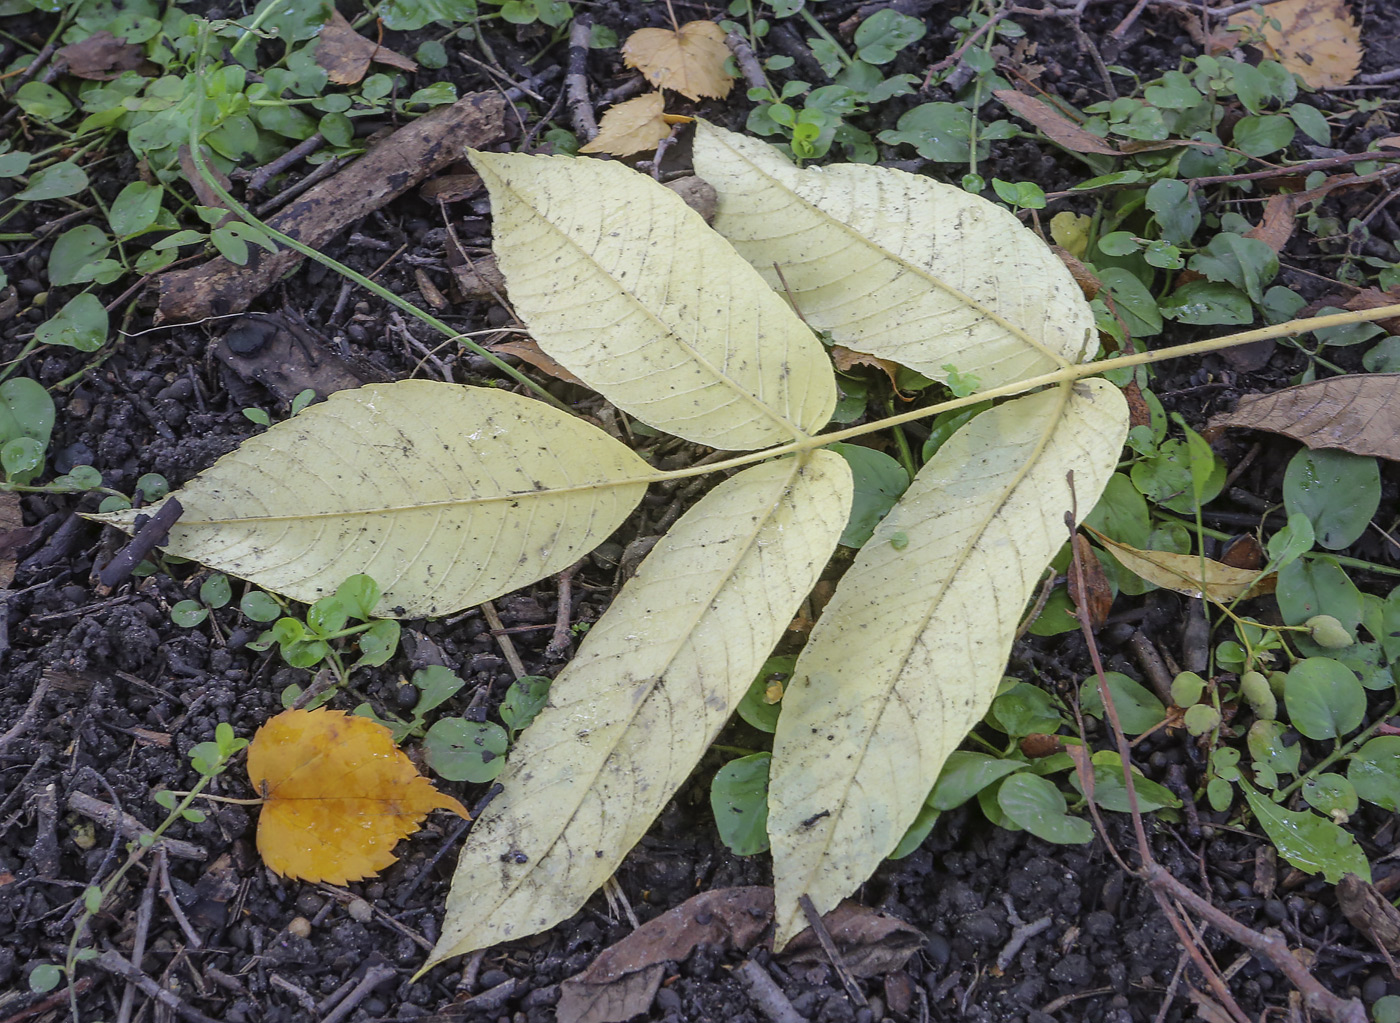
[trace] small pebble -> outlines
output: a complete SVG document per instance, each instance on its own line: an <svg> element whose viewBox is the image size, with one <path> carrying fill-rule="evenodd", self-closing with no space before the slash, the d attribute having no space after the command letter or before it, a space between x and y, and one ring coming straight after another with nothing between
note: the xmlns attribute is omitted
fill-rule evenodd
<svg viewBox="0 0 1400 1023"><path fill-rule="evenodd" d="M296 937L303 938L309 938L312 928L312 926L309 920L302 916L297 916L289 922L286 929L288 933Z"/></svg>
<svg viewBox="0 0 1400 1023"><path fill-rule="evenodd" d="M373 910L369 903L361 898L356 898L347 904L347 911L351 918L357 922L363 924L367 923L373 918Z"/></svg>

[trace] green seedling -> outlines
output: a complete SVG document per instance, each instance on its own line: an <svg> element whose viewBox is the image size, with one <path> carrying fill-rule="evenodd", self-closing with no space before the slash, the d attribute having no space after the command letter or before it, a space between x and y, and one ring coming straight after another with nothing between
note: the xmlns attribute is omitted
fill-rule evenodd
<svg viewBox="0 0 1400 1023"><path fill-rule="evenodd" d="M289 416L295 416L311 404L316 399L316 391L311 388L306 388L296 394L290 404ZM269 414L261 408L254 407L241 410L244 417L256 424L265 427L272 425L272 420Z"/></svg>
<svg viewBox="0 0 1400 1023"><path fill-rule="evenodd" d="M185 628L192 628L202 623L208 618L210 611L228 606L232 599L232 588L227 577L221 573L212 573L203 582L199 588L199 601L187 599L178 602L170 608L170 617L175 624Z"/></svg>
<svg viewBox="0 0 1400 1023"><path fill-rule="evenodd" d="M424 739L424 748L429 765L440 776L448 780L484 783L496 779L505 764L504 754L523 729L530 724L547 703L550 680L539 676L523 676L512 683L498 711L506 727L489 721L473 721L458 717L441 718L428 729Z"/></svg>
<svg viewBox="0 0 1400 1023"><path fill-rule="evenodd" d="M344 686L355 667L383 665L396 653L401 627L397 620L375 618L373 612L379 601L380 591L378 584L366 574L351 575L332 595L322 598L309 606L304 619L285 616L277 619L272 627L247 646L254 651L266 651L276 644L284 661L292 667L313 668L324 663L331 670L336 686ZM361 655L352 663L346 663L345 643L352 638ZM290 706L301 694L300 687L292 685L282 695L284 706ZM329 699L333 692L328 690L309 706L317 706Z"/></svg>

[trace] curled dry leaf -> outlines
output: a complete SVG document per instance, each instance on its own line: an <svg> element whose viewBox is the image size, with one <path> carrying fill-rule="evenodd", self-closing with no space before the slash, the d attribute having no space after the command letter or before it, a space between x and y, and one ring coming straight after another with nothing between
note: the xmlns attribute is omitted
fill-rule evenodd
<svg viewBox="0 0 1400 1023"><path fill-rule="evenodd" d="M687 23L676 30L657 28L644 28L633 33L621 47L625 63L639 70L656 88L673 90L693 100L709 97L721 99L728 95L735 81L723 69L730 54L726 44L724 31L712 21L699 20Z"/></svg>
<svg viewBox="0 0 1400 1023"><path fill-rule="evenodd" d="M612 1023L629 1019L649 1010L668 963L683 961L702 943L713 947L748 950L771 924L773 909L772 889L764 885L711 890L697 895L648 922L602 952L585 970L563 981L557 1011L558 1023Z"/></svg>
<svg viewBox="0 0 1400 1023"><path fill-rule="evenodd" d="M1082 616L1087 613L1091 628L1098 629L1107 620L1114 599L1114 595L1102 564L1094 554L1088 539L1081 534L1076 534L1074 538L1075 555L1080 564L1080 571L1072 569L1068 572L1067 587L1071 600ZM1080 584L1081 570L1084 584L1082 590Z"/></svg>
<svg viewBox="0 0 1400 1023"><path fill-rule="evenodd" d="M511 355L549 375L568 383L578 386L587 386L573 374L541 350L536 342L528 338L504 341L487 346L494 353Z"/></svg>
<svg viewBox="0 0 1400 1023"><path fill-rule="evenodd" d="M1310 448L1333 448L1359 455L1377 456L1400 462L1400 374L1377 373L1337 376L1267 394L1245 396L1234 411L1211 418L1210 426L1256 429L1281 434L1302 442Z"/></svg>
<svg viewBox="0 0 1400 1023"><path fill-rule="evenodd" d="M843 372L848 372L856 366L867 366L884 372L889 380L893 391L903 400L910 400L912 396L907 396L899 391L897 377L900 366L895 362L839 345L834 345L831 350L832 361L836 368Z"/></svg>
<svg viewBox="0 0 1400 1023"><path fill-rule="evenodd" d="M1363 54L1359 30L1344 0L1281 0L1264 8L1264 18L1278 21L1278 27L1265 22L1262 32L1266 53L1280 61L1288 70L1297 74L1312 88L1322 90L1348 84L1358 72ZM1258 12L1252 10L1235 15L1230 22L1228 28L1260 31L1261 19Z"/></svg>
<svg viewBox="0 0 1400 1023"><path fill-rule="evenodd" d="M1277 581L1276 572L1260 577L1258 571L1236 568L1201 556L1138 549L1111 539L1089 527L1085 527L1127 569L1149 583L1194 597L1202 597L1220 603L1242 598L1247 599L1275 592ZM1204 564L1204 582L1201 574Z"/></svg>
<svg viewBox="0 0 1400 1023"><path fill-rule="evenodd" d="M390 730L369 719L324 709L288 710L272 718L261 727L248 747L247 768L253 788L264 795L256 843L265 864L281 876L341 885L373 875L396 861L392 849L401 839L417 831L429 811L443 808L470 820L470 815L459 801L436 790L394 744Z"/></svg>
<svg viewBox="0 0 1400 1023"><path fill-rule="evenodd" d="M580 153L604 153L621 157L652 150L669 134L670 128L664 116L664 98L660 92L653 92L614 105L603 115L597 136L579 149Z"/></svg>
<svg viewBox="0 0 1400 1023"><path fill-rule="evenodd" d="M410 72L416 71L419 67L413 60L361 36L340 13L332 8L332 18L321 28L314 54L315 62L325 70L331 83L344 85L362 81L372 61Z"/></svg>
<svg viewBox="0 0 1400 1023"><path fill-rule="evenodd" d="M1052 141L1076 153L1121 156L1120 152L1101 138L1084 129L1046 103L1011 89L994 90L993 95L1009 110L1029 122L1041 131Z"/></svg>

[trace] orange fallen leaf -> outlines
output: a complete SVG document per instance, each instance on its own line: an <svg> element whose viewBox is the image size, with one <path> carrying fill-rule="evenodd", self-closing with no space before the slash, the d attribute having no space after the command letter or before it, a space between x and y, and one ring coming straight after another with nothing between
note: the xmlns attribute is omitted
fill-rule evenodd
<svg viewBox="0 0 1400 1023"><path fill-rule="evenodd" d="M615 105L602 116L597 136L578 150L582 153L605 153L620 157L655 149L659 142L669 134L670 129L664 115L664 99L661 93L653 92Z"/></svg>
<svg viewBox="0 0 1400 1023"><path fill-rule="evenodd" d="M1358 28L1343 0L1283 0L1265 7L1265 17L1278 22L1278 28L1266 23L1262 31L1265 51L1316 90L1348 84L1359 70L1363 52ZM1261 23L1260 15L1253 10L1236 15L1229 23L1229 29L1251 28L1257 31Z"/></svg>
<svg viewBox="0 0 1400 1023"><path fill-rule="evenodd" d="M1247 599L1275 592L1278 574L1273 573L1260 577L1257 571L1237 568L1197 555L1138 549L1111 539L1087 526L1085 527L1106 550L1127 569L1149 583L1195 597L1202 597L1220 603L1242 598Z"/></svg>
<svg viewBox="0 0 1400 1023"><path fill-rule="evenodd" d="M633 33L622 47L625 63L639 70L657 88L670 89L697 101L705 97L725 98L735 82L723 69L730 54L723 30L712 21L699 20L687 23L678 29L644 28Z"/></svg>
<svg viewBox="0 0 1400 1023"><path fill-rule="evenodd" d="M410 72L419 69L416 62L359 34L342 14L332 8L332 15L321 30L314 53L314 61L327 71L328 79L335 84L355 84L363 79L372 61Z"/></svg>
<svg viewBox="0 0 1400 1023"><path fill-rule="evenodd" d="M259 730L248 747L247 768L253 787L265 796L258 827L257 847L266 865L281 876L341 885L374 875L397 860L392 851L400 840L418 830L430 809L446 809L470 819L462 803L437 791L394 744L389 729L369 719L323 708L315 710L289 710L270 719Z"/></svg>

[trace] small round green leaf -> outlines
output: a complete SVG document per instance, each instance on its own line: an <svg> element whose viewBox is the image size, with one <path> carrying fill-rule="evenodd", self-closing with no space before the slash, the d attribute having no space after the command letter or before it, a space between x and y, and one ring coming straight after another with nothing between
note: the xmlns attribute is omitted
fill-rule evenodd
<svg viewBox="0 0 1400 1023"><path fill-rule="evenodd" d="M1006 779L997 792L997 803L1006 816L1027 831L1046 841L1059 844L1080 844L1090 841L1094 835L1091 825L1083 819L1066 814L1067 805L1064 797L1051 781L1028 773L1017 773Z"/></svg>
<svg viewBox="0 0 1400 1023"><path fill-rule="evenodd" d="M1370 739L1349 760L1347 776L1359 797L1392 812L1400 812L1400 736L1388 735Z"/></svg>
<svg viewBox="0 0 1400 1023"><path fill-rule="evenodd" d="M1364 533L1380 502L1380 476L1376 459L1331 449L1302 449L1291 459L1285 473L1283 490L1285 507L1289 515L1304 514L1312 522L1317 543L1330 550L1340 550L1354 542Z"/></svg>
<svg viewBox="0 0 1400 1023"><path fill-rule="evenodd" d="M208 609L195 600L181 600L171 607L170 614L171 620L180 627L191 628L200 624L207 618L209 613Z"/></svg>
<svg viewBox="0 0 1400 1023"><path fill-rule="evenodd" d="M1360 726L1365 716L1366 693L1356 675L1350 668L1331 658L1312 657L1301 660L1289 670L1283 693L1290 721L1296 730L1309 738L1321 740L1342 737Z"/></svg>
<svg viewBox="0 0 1400 1023"><path fill-rule="evenodd" d="M1330 772L1311 776L1304 780L1301 790L1304 799L1312 808L1329 817L1348 817L1356 811L1359 804L1357 791L1352 783L1344 776Z"/></svg>
<svg viewBox="0 0 1400 1023"><path fill-rule="evenodd" d="M721 840L737 855L746 856L766 852L770 846L767 830L767 800L771 754L764 752L732 760L717 772L711 784L711 805Z"/></svg>
<svg viewBox="0 0 1400 1023"><path fill-rule="evenodd" d="M40 343L69 347L85 352L97 351L106 340L108 329L108 315L100 301L92 294L84 293L74 297L53 317L38 326L34 339Z"/></svg>
<svg viewBox="0 0 1400 1023"><path fill-rule="evenodd" d="M455 717L442 719L434 723L425 736L424 747L428 763L435 773L446 780L482 783L492 781L504 767L504 755L509 744L507 734L501 726L491 722L474 722Z"/></svg>
<svg viewBox="0 0 1400 1023"><path fill-rule="evenodd" d="M14 195L14 200L39 201L69 196L80 192L88 186L88 178L81 168L71 162L65 161L46 168L32 176L27 187Z"/></svg>

